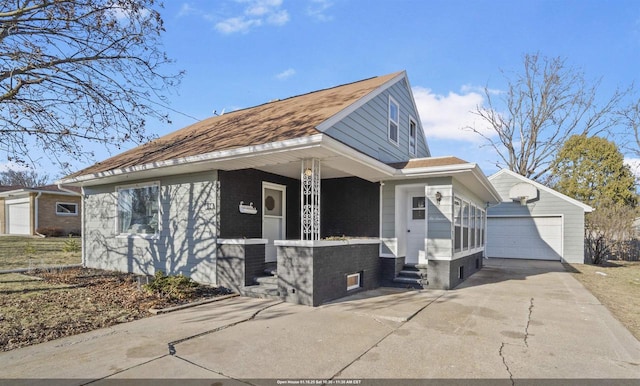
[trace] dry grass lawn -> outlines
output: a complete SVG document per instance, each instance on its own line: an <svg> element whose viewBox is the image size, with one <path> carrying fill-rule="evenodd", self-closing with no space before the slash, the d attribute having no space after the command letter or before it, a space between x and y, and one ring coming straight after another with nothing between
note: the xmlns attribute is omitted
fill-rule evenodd
<svg viewBox="0 0 640 386"><path fill-rule="evenodd" d="M636 338L640 340L640 262L613 261L600 265L571 265L574 277L578 280L627 327Z"/></svg>
<svg viewBox="0 0 640 386"><path fill-rule="evenodd" d="M63 248L70 238L48 238L21 236L0 236L0 270L6 270L24 268L28 269L49 267L59 265L72 265L81 263L81 252L64 252ZM80 244L80 239L75 237L76 242Z"/></svg>

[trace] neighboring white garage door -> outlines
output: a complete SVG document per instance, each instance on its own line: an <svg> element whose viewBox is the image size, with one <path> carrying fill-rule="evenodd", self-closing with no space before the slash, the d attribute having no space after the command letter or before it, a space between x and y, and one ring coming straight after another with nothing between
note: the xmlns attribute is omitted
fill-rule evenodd
<svg viewBox="0 0 640 386"><path fill-rule="evenodd" d="M551 216L547 217L489 217L487 228L486 257L505 258L537 259L546 260L560 260L562 256L562 216Z"/></svg>
<svg viewBox="0 0 640 386"><path fill-rule="evenodd" d="M7 204L6 209L6 213L8 214L7 225L7 234L24 235L30 235L30 218L29 203L27 202L25 203L19 203Z"/></svg>

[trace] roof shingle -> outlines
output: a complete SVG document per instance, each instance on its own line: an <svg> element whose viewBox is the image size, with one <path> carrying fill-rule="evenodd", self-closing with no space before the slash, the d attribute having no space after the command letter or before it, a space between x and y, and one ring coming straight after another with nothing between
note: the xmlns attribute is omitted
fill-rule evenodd
<svg viewBox="0 0 640 386"><path fill-rule="evenodd" d="M267 103L254 107L228 113L206 119L98 163L73 174L66 178L99 173L117 169L205 154L217 151L262 144L318 134L317 126L358 100L400 74L399 72L383 76L371 78L356 82Z"/></svg>

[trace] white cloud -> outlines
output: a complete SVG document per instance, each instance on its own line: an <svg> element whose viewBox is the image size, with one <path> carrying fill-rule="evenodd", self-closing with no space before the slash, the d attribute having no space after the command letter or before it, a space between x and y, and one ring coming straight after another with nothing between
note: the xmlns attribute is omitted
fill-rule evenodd
<svg viewBox="0 0 640 386"><path fill-rule="evenodd" d="M192 7L189 3L183 3L181 6L177 16L180 17L191 15L199 12L196 8Z"/></svg>
<svg viewBox="0 0 640 386"><path fill-rule="evenodd" d="M481 136L463 128L469 126L475 127L489 137L492 133L489 128L483 128L483 124L478 117L470 112L482 105L484 100L482 94L463 87L463 93L450 92L446 95L439 95L434 93L429 89L417 86L412 88L417 107L427 139L433 138L459 140L469 142L479 142L483 140Z"/></svg>
<svg viewBox="0 0 640 386"><path fill-rule="evenodd" d="M247 33L253 27L261 25L263 23L258 19L246 19L242 17L236 17L232 18L229 18L220 22L216 23L215 28L220 32L226 34L237 33L235 32Z"/></svg>
<svg viewBox="0 0 640 386"><path fill-rule="evenodd" d="M245 6L241 15L228 18L216 23L215 27L220 33L229 34L238 32L243 33L248 33L251 29L261 26L265 24L269 25L280 26L285 25L290 19L288 11L280 8L282 4L282 0L236 0L236 2Z"/></svg>
<svg viewBox="0 0 640 386"><path fill-rule="evenodd" d="M5 163L0 163L0 173L5 172L9 170L20 171L29 171L30 169L24 165L17 164L13 162L3 162Z"/></svg>
<svg viewBox="0 0 640 386"><path fill-rule="evenodd" d="M287 11L285 10L280 10L280 11L270 14L267 18L267 22L272 25L281 26L285 24L289 21L289 15Z"/></svg>
<svg viewBox="0 0 640 386"><path fill-rule="evenodd" d="M624 164L628 165L632 173L634 174L637 179L640 179L640 158L625 158L624 160Z"/></svg>
<svg viewBox="0 0 640 386"><path fill-rule="evenodd" d="M309 7L307 9L307 14L312 17L316 18L319 21L325 22L332 21L333 17L325 13L329 8L333 6L333 3L327 0L311 0Z"/></svg>
<svg viewBox="0 0 640 386"><path fill-rule="evenodd" d="M131 18L132 12L131 10L116 6L112 7L111 6L111 11L116 19L121 22L129 20ZM146 18L150 13L149 9L144 8L138 11L141 17L142 18Z"/></svg>
<svg viewBox="0 0 640 386"><path fill-rule="evenodd" d="M276 75L276 78L280 80L284 80L287 79L296 74L296 71L292 68L290 68Z"/></svg>

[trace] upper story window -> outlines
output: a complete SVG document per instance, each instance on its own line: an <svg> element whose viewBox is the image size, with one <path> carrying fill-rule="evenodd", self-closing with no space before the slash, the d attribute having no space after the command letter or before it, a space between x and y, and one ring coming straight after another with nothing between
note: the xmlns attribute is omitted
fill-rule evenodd
<svg viewBox="0 0 640 386"><path fill-rule="evenodd" d="M417 151L417 126L416 121L412 118L410 118L409 123L409 151L410 155L416 155Z"/></svg>
<svg viewBox="0 0 640 386"><path fill-rule="evenodd" d="M65 216L77 216L78 214L78 204L74 203L69 203L57 202L56 205L56 215Z"/></svg>
<svg viewBox="0 0 640 386"><path fill-rule="evenodd" d="M399 104L389 95L389 101L388 124L388 137L391 142L398 145L399 141L398 136L399 138Z"/></svg>
<svg viewBox="0 0 640 386"><path fill-rule="evenodd" d="M159 183L149 183L147 184L139 184L126 186L117 188L117 232L121 234L133 234L154 235L158 233L159 227Z"/></svg>

